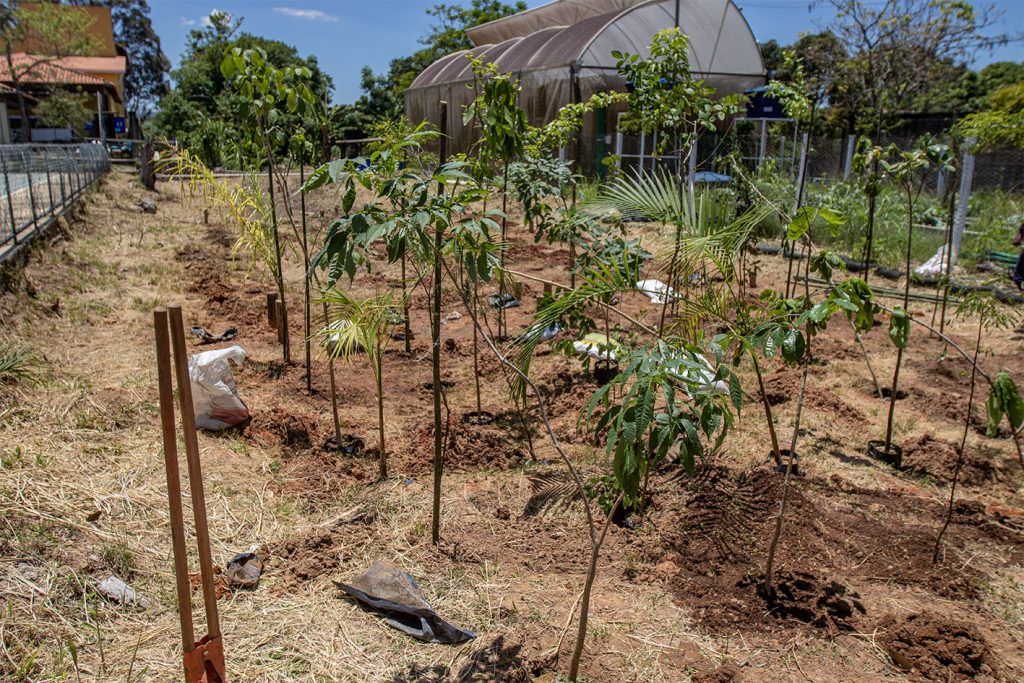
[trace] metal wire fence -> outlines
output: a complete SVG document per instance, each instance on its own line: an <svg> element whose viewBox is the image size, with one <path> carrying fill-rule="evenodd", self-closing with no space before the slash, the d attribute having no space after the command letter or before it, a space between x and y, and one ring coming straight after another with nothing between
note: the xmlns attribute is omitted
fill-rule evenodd
<svg viewBox="0 0 1024 683"><path fill-rule="evenodd" d="M798 172L803 136L795 133L792 127L777 125L763 132L756 128L732 131L726 134L709 133L701 135L697 141L694 170L730 174L727 156L732 155L752 171L767 165L775 174L795 180ZM808 140L807 179L811 182L829 183L851 178L854 137L838 138L811 135ZM982 152L975 156L973 183L975 189L1000 189L1006 192L1024 191L1024 149L1001 149ZM658 168L675 173L675 158L671 153L659 158L655 151L657 135L640 136L619 133L616 137L615 152L618 156L618 165L623 171L632 172L642 167L648 173ZM895 144L900 149L909 150L919 142L915 137L885 135L881 145ZM925 186L939 193L948 179L934 171L928 174ZM961 155L963 150L957 149L956 154Z"/></svg>
<svg viewBox="0 0 1024 683"><path fill-rule="evenodd" d="M46 228L69 208L75 199L110 169L110 159L105 145L87 144L56 145L28 144L0 145L0 263L38 233Z"/></svg>

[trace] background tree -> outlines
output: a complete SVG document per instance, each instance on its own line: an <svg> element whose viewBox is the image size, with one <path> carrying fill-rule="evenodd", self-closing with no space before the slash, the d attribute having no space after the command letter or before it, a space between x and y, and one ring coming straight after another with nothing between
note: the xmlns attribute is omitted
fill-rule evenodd
<svg viewBox="0 0 1024 683"><path fill-rule="evenodd" d="M182 145L201 155L204 162L211 166L219 166L228 163L239 165L248 157L260 154L262 150L239 147L239 141L244 137L237 114L244 108L245 98L230 86L219 66L234 47L243 51L257 49L264 51L269 66L276 69L303 68L310 70L308 85L318 103L328 101L333 87L330 77L321 70L315 57L301 57L296 48L282 42L247 33L238 33L244 19L215 11L209 18L209 26L190 31L180 65L172 74L176 85L160 102L160 109L153 122L153 131L167 137L176 136ZM282 111L279 123L288 130L300 127L305 130L307 139L316 140L321 139L322 131L299 114ZM287 140L282 142L274 148L275 155L283 157L287 151Z"/></svg>
<svg viewBox="0 0 1024 683"><path fill-rule="evenodd" d="M859 130L877 138L883 128L892 122L894 115L909 109L917 98L943 79L949 64L962 62L979 50L1007 43L1008 36L988 33L999 17L992 7L978 9L963 0L888 0L878 3L867 0L816 0L815 4L831 9L835 15L827 27L849 56L843 70L850 119Z"/></svg>
<svg viewBox="0 0 1024 683"><path fill-rule="evenodd" d="M427 14L434 18L435 22L427 35L419 40L424 47L409 56L392 60L386 73L377 75L368 67L364 67L361 86L364 93L353 106L373 119L396 118L402 116L404 109L403 93L411 84L418 74L439 58L460 50L470 49L472 45L465 33L467 29L526 10L528 5L521 0L509 3L498 0L470 0L468 6L455 3L439 3L427 10Z"/></svg>
<svg viewBox="0 0 1024 683"><path fill-rule="evenodd" d="M125 47L129 56L127 72L124 81L126 109L137 118L145 118L154 104L169 91L168 76L172 65L162 49L160 38L154 30L150 16L149 0L69 0L69 4L101 6L110 8L113 24L115 42Z"/></svg>
<svg viewBox="0 0 1024 683"><path fill-rule="evenodd" d="M45 2L25 7L14 4L5 4L0 10L0 37L10 81L15 91L21 119L21 139L26 142L31 141L31 123L23 85L26 78L40 69L70 55L91 55L96 49L95 41L89 33L93 18L81 11L70 11L55 3ZM19 60L14 57L17 52L27 52L29 57Z"/></svg>
<svg viewBox="0 0 1024 683"><path fill-rule="evenodd" d="M91 106L92 98L89 94L76 90L58 88L34 107L34 114L39 122L45 127L58 128L71 128L76 134L81 136L84 132L84 124L94 115Z"/></svg>

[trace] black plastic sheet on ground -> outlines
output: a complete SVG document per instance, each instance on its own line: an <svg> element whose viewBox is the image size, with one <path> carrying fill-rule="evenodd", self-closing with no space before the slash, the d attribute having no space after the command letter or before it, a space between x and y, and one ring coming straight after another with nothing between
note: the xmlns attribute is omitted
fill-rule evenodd
<svg viewBox="0 0 1024 683"><path fill-rule="evenodd" d="M476 637L474 633L453 625L441 619L427 602L424 593L410 574L374 561L366 573L353 579L351 584L335 582L342 591L364 605L382 614L387 624L412 637L425 642L448 644L458 644Z"/></svg>

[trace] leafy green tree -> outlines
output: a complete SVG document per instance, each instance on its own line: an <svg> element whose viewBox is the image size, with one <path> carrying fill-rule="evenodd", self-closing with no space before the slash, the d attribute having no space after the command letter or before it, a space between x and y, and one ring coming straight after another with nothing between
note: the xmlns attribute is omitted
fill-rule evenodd
<svg viewBox="0 0 1024 683"><path fill-rule="evenodd" d="M58 88L51 92L46 98L41 100L34 108L34 115L43 126L57 128L69 128L79 135L84 134L84 124L93 117L94 112L91 106L93 99L89 94L75 90L63 88Z"/></svg>
<svg viewBox="0 0 1024 683"><path fill-rule="evenodd" d="M384 356L391 338L389 332L397 311L405 305L390 292L362 300L357 299L335 287L324 293L323 300L330 312L330 323L320 332L333 359L352 362L357 355L364 354L373 373L377 404L379 463L379 476L382 481L388 477L387 459L385 441L383 368Z"/></svg>
<svg viewBox="0 0 1024 683"><path fill-rule="evenodd" d="M951 521L954 508L956 488L965 458L965 453L970 427L978 370L978 362L982 349L983 333L994 332L1013 326L1011 319L1003 313L991 293L985 292L973 292L964 298L957 308L956 318L977 317L977 332L973 354L972 368L963 431L950 488L950 495L944 522L937 536L933 552L933 564L938 562L942 539ZM1007 384L1000 376L993 385L991 397L999 396L999 391L1013 388L1006 394L1012 396L1016 394L1016 409L1018 413L1015 426L1013 417L1010 418L1011 429L1016 429L1024 420L1024 404L1020 404L1020 397L1011 379ZM997 426L1001 416L997 416L995 422ZM993 436L995 431L990 428L989 435Z"/></svg>
<svg viewBox="0 0 1024 683"><path fill-rule="evenodd" d="M0 10L0 43L11 83L15 91L21 120L21 137L23 142L31 142L31 121L23 83L31 74L69 55L90 55L97 49L96 41L89 32L93 19L88 14L78 11L70 11L56 3L43 2L32 5L5 4ZM30 57L20 61L14 60L14 54L25 49L30 50Z"/></svg>
<svg viewBox="0 0 1024 683"><path fill-rule="evenodd" d="M1008 36L989 33L999 16L991 9L979 9L964 0L889 0L881 4L866 0L816 0L815 4L824 6L832 12L833 18L827 28L836 38L849 57L844 67L844 97L849 119L859 131L869 135L877 142L881 130L894 121L897 114L910 108L915 100L945 78L949 65L967 61L979 50L1005 43Z"/></svg>
<svg viewBox="0 0 1024 683"><path fill-rule="evenodd" d="M245 131L239 124L239 113L244 111L247 98L232 88L219 67L231 50L261 50L266 56L267 64L274 69L301 68L309 71L308 86L316 102L328 101L333 87L331 79L319 67L315 57L302 58L295 48L279 41L239 32L243 19L215 11L209 18L209 26L190 31L179 68L173 72L175 87L162 99L153 123L153 130L160 135L177 137L180 144L202 154L204 162L213 167L229 163L241 168L262 156L262 148L240 143ZM323 136L319 126L299 113L281 111L282 124L291 130L302 128L309 140L319 140ZM284 159L288 149L287 140L275 140L274 155Z"/></svg>
<svg viewBox="0 0 1024 683"><path fill-rule="evenodd" d="M68 5L98 5L111 9L115 41L126 48L129 56L124 82L126 105L128 111L140 117L145 116L150 106L166 94L169 89L167 77L171 69L171 63L162 50L161 41L152 24L148 0L69 0Z"/></svg>

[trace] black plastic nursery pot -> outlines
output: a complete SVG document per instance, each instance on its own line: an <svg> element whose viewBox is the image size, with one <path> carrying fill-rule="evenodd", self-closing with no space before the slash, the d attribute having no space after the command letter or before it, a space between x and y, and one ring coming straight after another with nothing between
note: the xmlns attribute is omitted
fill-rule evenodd
<svg viewBox="0 0 1024 683"><path fill-rule="evenodd" d="M471 411L464 414L463 418L466 423L473 425L480 426L490 424L495 420L494 414L488 411L480 410L482 411Z"/></svg>
<svg viewBox="0 0 1024 683"><path fill-rule="evenodd" d="M790 455L790 449L780 448L779 452L782 460L782 464L774 464L774 453L773 449L768 451L767 459L773 463L774 470L778 473L784 475L786 472ZM799 465L798 459L793 462L792 471L792 475L797 476L801 476L801 471Z"/></svg>
<svg viewBox="0 0 1024 683"><path fill-rule="evenodd" d="M602 359L595 362L593 366L593 376L599 385L603 386L607 384L619 374L619 366L617 361L613 360L606 360Z"/></svg>
<svg viewBox="0 0 1024 683"><path fill-rule="evenodd" d="M868 442L867 451L870 457L887 464L897 469L901 467L903 454L902 448L894 444L890 444L890 450L886 450L884 440L872 440Z"/></svg>
<svg viewBox="0 0 1024 683"><path fill-rule="evenodd" d="M345 455L352 456L359 456L365 451L365 444L363 440L354 436L343 434L341 437L341 442L340 446L336 443L336 439L332 436L326 440L323 447L324 451L331 452L338 452Z"/></svg>

